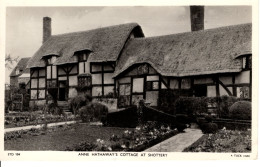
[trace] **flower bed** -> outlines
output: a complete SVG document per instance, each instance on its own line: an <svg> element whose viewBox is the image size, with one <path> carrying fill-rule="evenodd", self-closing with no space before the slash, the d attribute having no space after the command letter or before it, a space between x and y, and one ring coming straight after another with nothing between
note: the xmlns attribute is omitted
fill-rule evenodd
<svg viewBox="0 0 260 167"><path fill-rule="evenodd" d="M79 144L69 147L66 148L67 151L142 151L168 138L177 134L177 130L172 130L169 126L161 125L158 124L154 122L149 122L141 126L137 126L134 130L127 130L121 135L112 135L109 140L107 140L97 139L96 142L91 143L87 142L83 142Z"/></svg>
<svg viewBox="0 0 260 167"><path fill-rule="evenodd" d="M54 132L60 130L65 130L73 128L76 125L67 124L63 124L65 125L60 125L56 127L48 127L44 126L41 128L33 128L26 130L22 130L10 132L5 133L4 135L4 139L5 141L10 140L14 140L19 138L23 138L25 136L37 136L44 135L48 133Z"/></svg>
<svg viewBox="0 0 260 167"><path fill-rule="evenodd" d="M251 150L251 130L244 131L240 131L234 130L236 131L231 130L227 130L224 128L220 130L215 134L206 134L202 136L202 137L190 146L185 149L184 152L250 152Z"/></svg>
<svg viewBox="0 0 260 167"><path fill-rule="evenodd" d="M35 125L47 123L62 122L67 121L71 121L76 119L74 115L56 115L48 114L44 115L44 114L40 112L31 113L25 112L27 113L17 113L7 114L5 117L5 125L4 123L5 128L22 127L22 126Z"/></svg>

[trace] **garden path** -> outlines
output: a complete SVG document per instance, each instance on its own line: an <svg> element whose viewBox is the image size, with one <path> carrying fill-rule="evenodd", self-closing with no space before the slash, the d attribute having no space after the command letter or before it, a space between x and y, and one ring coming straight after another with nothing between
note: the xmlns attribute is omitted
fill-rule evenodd
<svg viewBox="0 0 260 167"><path fill-rule="evenodd" d="M203 134L200 129L197 129L189 128L184 130L185 131L184 133L180 133L158 144L152 147L145 150L144 152L182 152L185 148L189 146L199 139Z"/></svg>
<svg viewBox="0 0 260 167"><path fill-rule="evenodd" d="M33 125L20 127L10 128L4 129L5 134L6 132L10 132L22 130L27 130L33 128L38 128L36 129L41 128L42 128L44 124L39 124L41 125ZM68 121L66 122L50 123L48 123L48 127L57 126L65 124L69 124L76 123L76 121Z"/></svg>

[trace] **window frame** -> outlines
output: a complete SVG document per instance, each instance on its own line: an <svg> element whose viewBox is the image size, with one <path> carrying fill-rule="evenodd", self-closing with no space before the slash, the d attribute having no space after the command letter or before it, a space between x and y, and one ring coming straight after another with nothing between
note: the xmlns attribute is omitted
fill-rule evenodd
<svg viewBox="0 0 260 167"><path fill-rule="evenodd" d="M47 69L48 68L44 67L45 71L45 76L40 76L40 70L44 69L43 68L39 68L33 69L33 72L31 68L30 70L30 99L33 100L42 100L46 99L46 95L47 91L46 92L47 82ZM39 84L39 80L42 78L46 79L45 80L45 87L41 87L40 89ZM31 90L35 90L37 91L37 95L36 99L31 99ZM31 80L33 79L37 79L37 84L36 88L32 88ZM41 90L45 90L45 93L44 98L39 98L39 91ZM36 71L37 75L38 76L33 76L33 75Z"/></svg>
<svg viewBox="0 0 260 167"><path fill-rule="evenodd" d="M104 89L106 86L109 87L113 86L114 88L113 92L111 92L115 95L116 90L115 89L115 81L114 79L114 83L109 84L105 84L104 78L104 74L107 73L114 73L115 67L115 62L90 62L90 73L93 74L101 74L101 84L93 84L92 82L92 88L95 87L100 87L98 86L102 87L102 95L100 96L93 96L94 98L97 97L104 97L108 96L104 94ZM101 66L101 71L93 71L92 69L94 65L98 65ZM105 72L104 67L106 65L110 65L112 68L112 70L106 70ZM93 78L92 81L93 83Z"/></svg>

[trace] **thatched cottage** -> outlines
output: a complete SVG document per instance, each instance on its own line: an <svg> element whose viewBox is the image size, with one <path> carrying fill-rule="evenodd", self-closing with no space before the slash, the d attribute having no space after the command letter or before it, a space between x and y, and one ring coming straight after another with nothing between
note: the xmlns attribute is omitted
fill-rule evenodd
<svg viewBox="0 0 260 167"><path fill-rule="evenodd" d="M9 76L10 78L10 88L23 88L21 89L29 88L30 86L30 71L27 67L26 69L27 65L27 64L30 58L31 57L27 57L25 58L21 58L14 69L12 71Z"/></svg>
<svg viewBox="0 0 260 167"><path fill-rule="evenodd" d="M180 96L205 96L212 97L224 95L234 96L251 99L252 86L252 72L251 68L252 54L251 46L252 24L236 25L232 26L203 30L204 25L200 19L204 17L203 9L192 11L191 18L192 32L153 37L145 37L140 25L133 23L118 25L80 32L57 35L51 35L51 19L47 17L44 18L43 31L43 44L35 54L29 61L27 66L30 70L30 76L31 86L30 90L31 101L44 104L48 95L49 90L55 89L58 101L67 101L81 93L90 93L94 98L101 99L114 99L115 107L124 107L134 105L140 100L144 99L152 106L158 105L160 91L165 90L169 90L178 91Z"/></svg>

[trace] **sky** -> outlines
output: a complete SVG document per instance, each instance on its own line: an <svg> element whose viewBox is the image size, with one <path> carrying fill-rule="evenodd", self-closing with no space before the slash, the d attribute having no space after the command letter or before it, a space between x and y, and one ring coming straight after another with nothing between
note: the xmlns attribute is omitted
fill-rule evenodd
<svg viewBox="0 0 260 167"><path fill-rule="evenodd" d="M167 6L161 7L135 6L129 7L8 7L6 10L6 54L9 54L13 57L17 57L21 58L26 57L32 57L34 53L38 50L42 43L42 23L43 17L47 16L52 18L52 33L53 35L79 31L83 31L108 26L132 22L136 22L141 26L146 37L172 34L190 31L190 12L188 6ZM250 23L252 22L252 8L249 6L205 6L204 28L207 29L237 24ZM11 70L6 69L5 74L5 83L9 83L9 75ZM15 67L16 63L12 65Z"/></svg>

